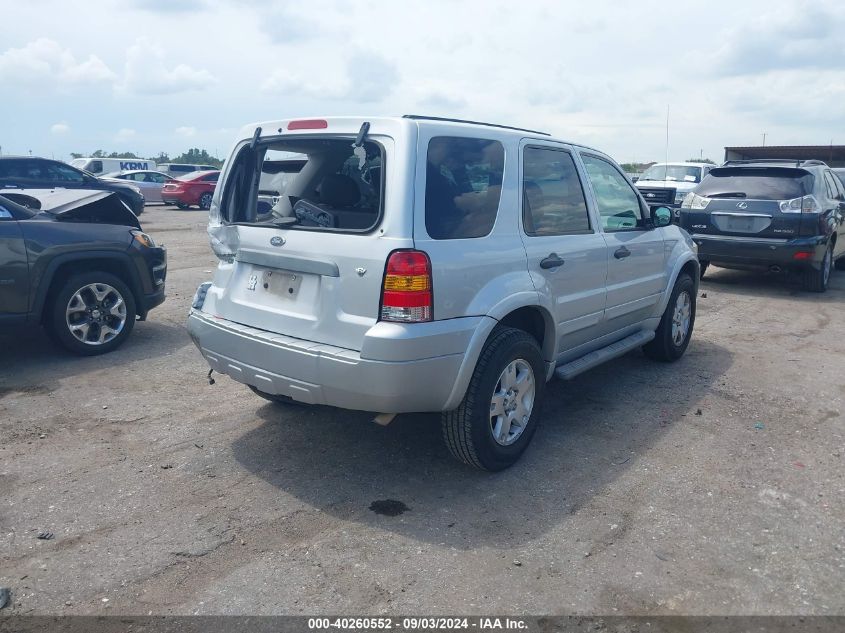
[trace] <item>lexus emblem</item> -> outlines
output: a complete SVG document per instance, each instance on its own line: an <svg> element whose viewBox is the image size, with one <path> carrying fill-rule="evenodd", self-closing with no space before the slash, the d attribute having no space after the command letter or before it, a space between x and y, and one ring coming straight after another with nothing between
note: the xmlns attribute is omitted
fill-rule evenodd
<svg viewBox="0 0 845 633"><path fill-rule="evenodd" d="M740 202L736 204L736 207L740 209L746 209L748 205L747 206L747 202Z"/></svg>
<svg viewBox="0 0 845 633"><path fill-rule="evenodd" d="M275 236L271 238L270 243L272 246L277 247L281 246L285 244L285 240L283 237L279 236Z"/></svg>

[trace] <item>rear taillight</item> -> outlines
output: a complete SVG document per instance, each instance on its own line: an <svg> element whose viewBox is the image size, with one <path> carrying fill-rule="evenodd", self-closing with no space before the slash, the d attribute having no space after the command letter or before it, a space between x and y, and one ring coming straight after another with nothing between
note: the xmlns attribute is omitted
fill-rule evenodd
<svg viewBox="0 0 845 633"><path fill-rule="evenodd" d="M802 197L789 200L780 201L779 206L781 212L786 213L819 213L820 207L817 201L813 195L807 195Z"/></svg>
<svg viewBox="0 0 845 633"><path fill-rule="evenodd" d="M406 251L395 251L389 256L384 276L382 293L381 320L407 323L432 321L433 315L431 263L426 253L407 249Z"/></svg>

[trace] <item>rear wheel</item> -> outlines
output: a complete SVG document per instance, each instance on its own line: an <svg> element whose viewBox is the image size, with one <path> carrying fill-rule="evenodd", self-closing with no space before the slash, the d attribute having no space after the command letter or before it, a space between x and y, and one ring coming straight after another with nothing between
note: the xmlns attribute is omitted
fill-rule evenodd
<svg viewBox="0 0 845 633"><path fill-rule="evenodd" d="M827 248L819 270L809 267L804 272L804 286L807 291L822 293L827 290L829 279L833 266L832 244L829 244Z"/></svg>
<svg viewBox="0 0 845 633"><path fill-rule="evenodd" d="M51 335L68 350L79 355L97 355L112 351L124 342L133 328L136 317L136 309L134 297L124 282L114 275L99 270L75 275L66 281L53 298L49 308L47 322Z"/></svg>
<svg viewBox="0 0 845 633"><path fill-rule="evenodd" d="M206 210L210 209L212 198L212 194L208 192L203 193L199 200L199 205L201 209Z"/></svg>
<svg viewBox="0 0 845 633"><path fill-rule="evenodd" d="M693 329L696 309L695 286L692 277L685 273L678 276L666 309L655 333L655 338L643 347L645 354L653 359L668 362L679 359L684 353L689 343Z"/></svg>
<svg viewBox="0 0 845 633"><path fill-rule="evenodd" d="M537 341L525 332L514 328L497 328L482 351L463 400L457 409L442 413L442 430L445 441L453 456L467 464L483 470L494 471L505 469L517 461L530 443L537 426L538 412L545 384L544 365Z"/></svg>

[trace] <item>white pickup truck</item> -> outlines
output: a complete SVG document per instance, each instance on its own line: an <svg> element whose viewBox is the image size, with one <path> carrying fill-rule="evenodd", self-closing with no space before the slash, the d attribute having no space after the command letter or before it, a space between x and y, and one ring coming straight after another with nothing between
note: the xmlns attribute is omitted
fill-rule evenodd
<svg viewBox="0 0 845 633"><path fill-rule="evenodd" d="M635 184L651 208L659 206L666 206L672 208L676 221L679 216L681 204L686 195L696 187L715 165L709 163L678 162L674 163L657 163L648 168L640 177Z"/></svg>

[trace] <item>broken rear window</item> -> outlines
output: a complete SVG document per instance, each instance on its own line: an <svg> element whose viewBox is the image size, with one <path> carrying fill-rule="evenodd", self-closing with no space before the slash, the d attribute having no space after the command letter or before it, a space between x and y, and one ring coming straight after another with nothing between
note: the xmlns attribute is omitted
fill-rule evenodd
<svg viewBox="0 0 845 633"><path fill-rule="evenodd" d="M273 225L300 229L365 232L374 228L380 219L382 207L382 167L384 162L383 149L377 142L367 140L358 148L353 147L354 138L330 138L322 137L294 138L258 143L253 150L248 145L241 149L228 174L222 196L221 212L228 222Z"/></svg>

